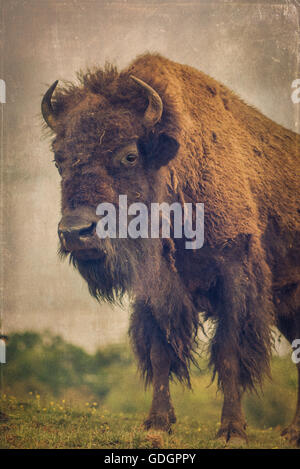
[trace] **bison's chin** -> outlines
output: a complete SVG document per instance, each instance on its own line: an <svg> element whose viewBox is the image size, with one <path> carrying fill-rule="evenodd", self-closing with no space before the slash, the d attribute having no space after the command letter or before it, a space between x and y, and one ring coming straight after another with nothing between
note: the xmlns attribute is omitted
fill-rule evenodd
<svg viewBox="0 0 300 469"><path fill-rule="evenodd" d="M143 256L143 247L136 239L133 250L130 240L104 240L103 246L99 247L99 250L92 249L88 252L78 251L70 253L70 261L75 267L86 281L91 295L99 301L107 301L113 303L121 303L125 293L130 295L136 274L136 268L138 264Z"/></svg>
<svg viewBox="0 0 300 469"><path fill-rule="evenodd" d="M99 301L106 301L121 304L125 293L130 296L134 293L133 288L141 274L141 270L145 269L151 256L156 248L160 246L160 240L126 239L106 239L101 241L98 248L82 251L83 252L76 251L69 253L61 246L59 250L59 255L63 258L69 257L70 263L72 263L86 281L91 295Z"/></svg>

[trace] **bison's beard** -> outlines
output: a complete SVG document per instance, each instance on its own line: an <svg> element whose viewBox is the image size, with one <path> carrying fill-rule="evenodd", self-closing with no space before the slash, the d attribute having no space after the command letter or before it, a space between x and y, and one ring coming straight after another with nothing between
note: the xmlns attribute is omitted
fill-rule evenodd
<svg viewBox="0 0 300 469"><path fill-rule="evenodd" d="M80 273L87 283L91 295L99 301L105 301L113 303L121 303L125 293L131 296L134 279L137 277L138 265L145 262L150 249L141 239L106 239L101 241L101 249L98 250L106 253L102 257L86 260L76 257L76 252L69 254L69 260ZM66 257L66 253L60 250L60 256Z"/></svg>

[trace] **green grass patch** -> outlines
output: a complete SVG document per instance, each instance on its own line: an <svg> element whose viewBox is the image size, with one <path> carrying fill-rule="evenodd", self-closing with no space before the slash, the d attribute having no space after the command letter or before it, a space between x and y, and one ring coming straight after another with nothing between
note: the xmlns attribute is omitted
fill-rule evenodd
<svg viewBox="0 0 300 469"><path fill-rule="evenodd" d="M0 401L0 448L188 448L223 448L222 444L216 441L215 436L218 429L223 397L217 391L215 383L211 384L211 376L205 359L200 360L200 370L192 369L192 391L172 382L171 389L177 420L171 435L151 431L146 433L141 424L146 417L151 401L151 390L146 391L137 373L135 361L127 345L111 346L92 355L73 345L65 343L62 339L46 334L25 333L12 335L7 353L8 363L2 367L3 380ZM243 401L248 423L249 448L289 448L289 444L280 436L280 431L291 420L296 404L296 369L289 357L284 358L274 357L272 363L273 382L265 382L263 396L247 395Z"/></svg>

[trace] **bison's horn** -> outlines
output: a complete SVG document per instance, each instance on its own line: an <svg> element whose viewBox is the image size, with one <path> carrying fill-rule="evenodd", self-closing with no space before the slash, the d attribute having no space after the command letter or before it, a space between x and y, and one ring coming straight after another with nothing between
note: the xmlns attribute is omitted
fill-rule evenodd
<svg viewBox="0 0 300 469"><path fill-rule="evenodd" d="M148 97L149 103L144 115L144 125L148 128L152 128L161 118L163 110L163 104L161 99L159 95L153 88L143 81L136 77L130 74L130 78L135 81L138 85L146 91Z"/></svg>
<svg viewBox="0 0 300 469"><path fill-rule="evenodd" d="M42 100L41 107L42 114L45 121L49 127L53 130L55 129L57 120L55 114L55 113L52 107L51 100L53 93L58 83L57 79L50 87L45 94Z"/></svg>

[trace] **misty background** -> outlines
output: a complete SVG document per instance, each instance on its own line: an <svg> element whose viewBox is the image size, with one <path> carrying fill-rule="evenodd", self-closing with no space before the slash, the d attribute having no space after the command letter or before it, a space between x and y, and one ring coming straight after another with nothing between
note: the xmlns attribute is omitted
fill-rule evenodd
<svg viewBox="0 0 300 469"><path fill-rule="evenodd" d="M128 65L137 55L147 51L158 52L173 60L193 66L212 76L235 91L246 101L283 126L299 132L299 105L291 101L292 81L299 77L299 17L296 2L247 2L132 1L70 0L0 0L1 24L0 41L0 78L5 80L7 89L6 104L1 104L1 259L1 333L8 333L30 329L40 331L47 329L91 351L102 345L123 340L126 335L129 312L99 304L88 294L86 284L67 262L61 262L57 256L57 224L60 218L60 178L52 160L50 141L42 131L40 108L41 97L54 80L74 80L78 70L97 65L103 66L106 60L118 65L120 69Z"/></svg>

